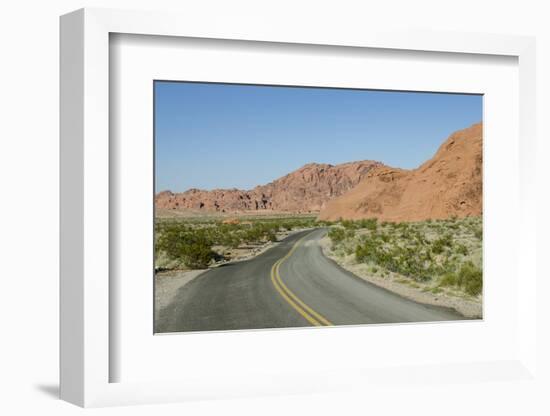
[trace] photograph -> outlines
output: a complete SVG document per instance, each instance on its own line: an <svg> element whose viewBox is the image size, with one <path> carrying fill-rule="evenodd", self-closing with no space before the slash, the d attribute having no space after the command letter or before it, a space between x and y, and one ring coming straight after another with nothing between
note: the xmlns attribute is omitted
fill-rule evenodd
<svg viewBox="0 0 550 416"><path fill-rule="evenodd" d="M477 94L298 86L264 85L154 80L154 334L216 331L477 320L483 319L483 94Z"/></svg>

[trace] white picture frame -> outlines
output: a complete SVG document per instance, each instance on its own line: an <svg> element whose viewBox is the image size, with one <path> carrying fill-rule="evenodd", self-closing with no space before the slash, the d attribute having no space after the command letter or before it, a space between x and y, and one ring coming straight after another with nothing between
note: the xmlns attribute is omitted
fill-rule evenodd
<svg viewBox="0 0 550 416"><path fill-rule="evenodd" d="M215 17L207 26L188 15L100 9L83 9L61 17L61 340L61 398L84 407L190 400L200 398L237 397L272 394L333 391L347 387L339 381L345 378L366 384L387 383L397 375L403 382L407 372L385 367L377 369L324 368L319 372L294 373L285 369L279 374L246 382L234 381L234 375L220 374L219 380L190 378L176 381L113 382L110 368L120 357L109 347L113 329L110 325L110 311L114 308L109 277L113 261L110 257L110 173L113 169L109 146L109 101L110 87L109 64L109 36L114 33L136 35L273 42L284 44L327 45L338 48L371 48L389 50L426 51L445 54L497 55L517 57L519 70L519 145L518 238L514 245L518 268L523 271L516 298L518 326L516 353L496 361L481 360L465 363L443 362L437 365L419 363L414 376L416 380L432 380L435 376L459 379L475 383L488 378L522 381L536 376L536 292L535 247L536 211L532 178L535 165L535 42L533 38L516 36L458 33L402 32L357 28L337 32L321 28L280 27L274 22L253 20L231 21ZM324 371L331 371L332 377L318 377Z"/></svg>

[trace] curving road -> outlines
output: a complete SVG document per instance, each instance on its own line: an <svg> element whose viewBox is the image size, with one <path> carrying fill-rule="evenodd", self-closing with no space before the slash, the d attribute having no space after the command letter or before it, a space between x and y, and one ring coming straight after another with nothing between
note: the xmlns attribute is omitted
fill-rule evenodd
<svg viewBox="0 0 550 416"><path fill-rule="evenodd" d="M176 295L173 302L159 312L155 320L155 332L171 332L268 328L410 322L450 320L462 320L466 318L452 310L418 303L407 299L367 282L344 270L323 255L319 243L327 230L317 229L300 232L290 236L262 254L247 261L226 264L202 274L181 288Z"/></svg>

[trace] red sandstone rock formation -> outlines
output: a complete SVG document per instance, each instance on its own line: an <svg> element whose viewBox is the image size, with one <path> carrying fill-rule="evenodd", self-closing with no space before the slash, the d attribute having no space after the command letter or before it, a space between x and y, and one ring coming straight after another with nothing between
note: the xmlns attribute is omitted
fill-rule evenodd
<svg viewBox="0 0 550 416"><path fill-rule="evenodd" d="M329 201L320 213L319 218L325 220L373 218L390 221L418 221L428 219L441 219L453 216L463 217L468 216L478 216L482 214L482 124L480 123L454 133L441 145L435 156L414 170L405 170L379 166L369 172L356 187L342 195Z"/></svg>
<svg viewBox="0 0 550 416"><path fill-rule="evenodd" d="M306 212L319 212L328 200L341 195L355 186L374 168L382 166L379 162L369 161L362 161L336 165L311 163L285 176L265 185L258 186L251 190L227 189L217 189L209 191L196 189L191 189L181 193L174 193L167 191L158 193L155 198L156 208L162 210L191 210L209 212L223 212L227 213L249 211Z"/></svg>

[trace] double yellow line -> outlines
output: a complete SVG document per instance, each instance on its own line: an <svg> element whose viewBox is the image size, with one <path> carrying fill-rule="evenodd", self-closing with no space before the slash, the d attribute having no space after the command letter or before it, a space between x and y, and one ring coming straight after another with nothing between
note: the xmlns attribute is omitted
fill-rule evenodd
<svg viewBox="0 0 550 416"><path fill-rule="evenodd" d="M279 271L280 265L290 257L307 236L307 235L297 241L289 252L283 257L273 264L271 271L271 279L275 288L282 297L288 303L303 317L314 326L330 326L335 325L325 318L306 304L286 286L281 278Z"/></svg>

